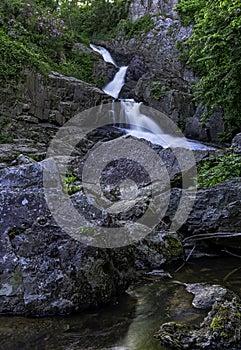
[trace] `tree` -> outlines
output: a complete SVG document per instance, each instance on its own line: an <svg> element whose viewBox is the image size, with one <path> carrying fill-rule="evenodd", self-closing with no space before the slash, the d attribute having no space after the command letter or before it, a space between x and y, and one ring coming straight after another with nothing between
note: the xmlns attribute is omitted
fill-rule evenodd
<svg viewBox="0 0 241 350"><path fill-rule="evenodd" d="M193 25L193 33L184 46L185 55L188 62L200 76L200 81L196 86L196 95L198 100L208 107L209 115L218 106L222 107L225 114L224 119L227 126L227 131L226 136L230 137L241 128L241 5L240 0L180 0L176 8L184 25Z"/></svg>

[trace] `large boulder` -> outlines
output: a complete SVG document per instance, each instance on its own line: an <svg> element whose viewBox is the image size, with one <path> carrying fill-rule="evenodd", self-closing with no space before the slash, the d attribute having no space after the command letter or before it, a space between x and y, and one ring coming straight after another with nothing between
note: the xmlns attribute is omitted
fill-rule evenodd
<svg viewBox="0 0 241 350"><path fill-rule="evenodd" d="M0 313L26 314L31 315L66 314L112 301L125 291L134 276L134 255L132 247L110 249L98 248L84 244L70 237L56 224L47 206L42 186L43 162L7 168L0 171L1 194L0 199L0 219L1 235L0 258Z"/></svg>
<svg viewBox="0 0 241 350"><path fill-rule="evenodd" d="M205 240L227 247L239 249L241 248L240 242L241 210L241 178L236 178L234 179L227 180L213 187L198 190L196 194L191 189L185 194L192 202L194 194L196 196L194 204L186 221L178 231L183 235L183 242L202 242ZM182 190L174 187L170 199L169 208L163 221L169 222L173 220L174 215L178 208L180 199L182 196Z"/></svg>

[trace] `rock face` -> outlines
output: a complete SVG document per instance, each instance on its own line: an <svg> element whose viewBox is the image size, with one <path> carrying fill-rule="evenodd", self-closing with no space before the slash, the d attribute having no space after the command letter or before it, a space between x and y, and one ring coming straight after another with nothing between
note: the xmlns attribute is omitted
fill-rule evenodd
<svg viewBox="0 0 241 350"><path fill-rule="evenodd" d="M13 146L0 146L0 154L1 158L0 162L9 163L16 157L16 153L23 153L29 155L33 155L37 158L43 159L46 148L60 126L79 112L104 103L111 102L110 97L97 88L80 80L71 77L67 77L56 73L52 73L45 77L39 74L32 75L31 72L26 72L23 84L17 88L18 99L16 101L16 92L6 91L1 91L0 96L0 101L1 105L0 114L1 119L0 124L2 134L10 135ZM21 150L24 146L26 150Z"/></svg>
<svg viewBox="0 0 241 350"><path fill-rule="evenodd" d="M113 249L101 249L85 245L71 238L58 227L52 217L46 204L42 187L42 162L3 169L0 172L1 193L0 198L0 219L1 235L0 258L0 313L26 314L31 315L66 314L113 301L119 294L124 292L134 276L134 255L132 247Z"/></svg>
<svg viewBox="0 0 241 350"><path fill-rule="evenodd" d="M139 18L147 14L151 14L162 13L170 17L178 16L174 10L174 6L178 3L178 0L164 0L166 1L160 0L136 0L131 3L130 8L129 16L132 21L134 21Z"/></svg>
<svg viewBox="0 0 241 350"><path fill-rule="evenodd" d="M240 232L241 218L241 178L231 180L227 180L212 188L198 191L196 202L187 221L186 226L189 233L193 234L219 232Z"/></svg>

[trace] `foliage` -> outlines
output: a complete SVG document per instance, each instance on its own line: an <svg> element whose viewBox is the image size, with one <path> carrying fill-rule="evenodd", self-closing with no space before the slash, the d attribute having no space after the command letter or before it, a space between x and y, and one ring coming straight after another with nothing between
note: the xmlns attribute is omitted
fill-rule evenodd
<svg viewBox="0 0 241 350"><path fill-rule="evenodd" d="M23 67L27 65L37 68L39 71L44 72L49 70L48 66L45 62L41 61L40 55L29 50L23 43L13 40L6 35L3 30L0 30L0 46L1 50L0 71L0 84L5 86L9 84L9 82L17 76L19 77L20 72L22 71Z"/></svg>
<svg viewBox="0 0 241 350"><path fill-rule="evenodd" d="M78 180L77 177L71 174L69 174L62 180L64 180L63 183L65 192L66 192L70 195L71 195L75 193L80 191L82 187L81 185L77 185L76 182Z"/></svg>
<svg viewBox="0 0 241 350"><path fill-rule="evenodd" d="M211 187L227 179L238 177L241 177L241 156L232 152L230 152L209 160L205 162L198 166L198 187Z"/></svg>
<svg viewBox="0 0 241 350"><path fill-rule="evenodd" d="M180 0L176 7L184 25L193 24L193 33L184 46L185 54L187 61L196 71L201 77L200 81L196 86L196 94L197 100L203 102L208 108L207 116L218 106L222 107L225 113L224 119L228 128L227 133L229 138L236 132L240 130L241 116L241 55L241 9L240 0Z"/></svg>
<svg viewBox="0 0 241 350"><path fill-rule="evenodd" d="M133 37L138 37L143 33L145 33L149 31L154 28L155 24L150 14L147 14L142 17L138 18L136 21L132 22L130 20L126 19L122 19L118 24L116 28L116 32L117 36L118 34L123 36L127 39L131 39Z"/></svg>
<svg viewBox="0 0 241 350"><path fill-rule="evenodd" d="M166 93L170 90L165 86L160 83L161 82L153 81L151 84L151 93L154 99L156 100L160 100L160 98L166 95Z"/></svg>
<svg viewBox="0 0 241 350"><path fill-rule="evenodd" d="M127 18L130 0L115 0L111 1L101 0L82 1L80 6L78 6L79 1L75 0L69 1L65 0L61 2L60 10L62 17L74 35L78 35L80 34L84 37L90 38L91 37L100 38L104 38L113 36L115 29L118 24L120 20Z"/></svg>
<svg viewBox="0 0 241 350"><path fill-rule="evenodd" d="M99 36L108 35L113 32L120 19L127 17L129 1L119 0L110 1L100 0L85 1L80 2L76 0L64 0L60 1L54 0L1 0L0 9L0 48L1 52L0 67L0 85L11 84L16 86L16 80L21 76L21 72L26 67L30 67L43 73L54 70L60 73L76 77L90 83L99 84L93 74L93 65L95 60L95 56L88 53L82 53L72 52L73 44L79 42L89 46L90 38Z"/></svg>

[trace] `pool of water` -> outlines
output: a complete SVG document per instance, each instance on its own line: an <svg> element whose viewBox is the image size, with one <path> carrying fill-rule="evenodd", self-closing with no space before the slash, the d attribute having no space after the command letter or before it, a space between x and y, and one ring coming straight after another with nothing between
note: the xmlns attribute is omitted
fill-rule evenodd
<svg viewBox="0 0 241 350"><path fill-rule="evenodd" d="M141 273L137 283L129 288L127 293L118 303L77 315L65 317L28 318L16 316L0 316L0 349L9 350L59 349L72 350L82 349L89 350L165 350L153 336L163 322L172 321L178 321L198 324L205 315L204 311L195 310L191 305L192 295L186 292L184 283L205 282L223 284L241 295L240 259L230 257L208 258L190 261L178 272L174 272L170 267L169 271L173 278L169 280Z"/></svg>

